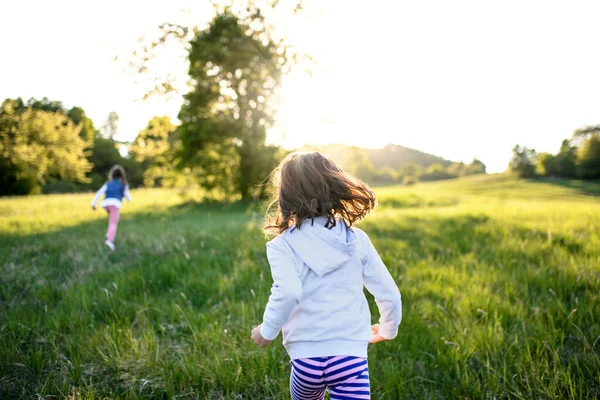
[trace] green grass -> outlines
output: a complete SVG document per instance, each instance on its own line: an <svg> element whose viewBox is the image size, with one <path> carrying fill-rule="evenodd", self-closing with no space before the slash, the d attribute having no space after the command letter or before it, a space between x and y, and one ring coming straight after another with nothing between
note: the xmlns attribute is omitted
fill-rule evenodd
<svg viewBox="0 0 600 400"><path fill-rule="evenodd" d="M249 338L251 328L260 322L271 284L258 209L241 205L193 204L173 190L134 190L134 203L124 206L117 236L117 251L111 254L102 246L107 215L89 210L90 194L0 199L0 398L69 398L288 399L289 361L279 338L267 351L255 347ZM504 176L492 176L399 188L377 188L381 207L360 225L371 237L402 291L405 315L396 340L375 345L369 351L373 399L415 398L524 399L591 399L600 397L600 201L598 184L563 181L522 181Z"/></svg>

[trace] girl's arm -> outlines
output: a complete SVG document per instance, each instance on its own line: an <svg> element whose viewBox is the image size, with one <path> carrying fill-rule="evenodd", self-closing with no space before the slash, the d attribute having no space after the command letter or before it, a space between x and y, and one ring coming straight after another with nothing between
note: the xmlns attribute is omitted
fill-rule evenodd
<svg viewBox="0 0 600 400"><path fill-rule="evenodd" d="M263 316L263 321L260 332L264 339L271 340L275 339L284 325L287 321L293 309L299 302L302 295L302 284L295 267L295 262L293 258L280 244L269 242L267 245L267 257L269 262L274 283L271 290L271 294Z"/></svg>
<svg viewBox="0 0 600 400"><path fill-rule="evenodd" d="M105 183L96 193L96 194L91 204L92 208L95 208L98 200L102 195L104 195L107 189L107 185Z"/></svg>
<svg viewBox="0 0 600 400"><path fill-rule="evenodd" d="M378 334L385 339L392 339L396 337L399 325L402 318L402 305L400 292L396 284L367 235L363 233L367 244L368 251L365 265L363 267L363 284L374 297L380 313L379 326Z"/></svg>
<svg viewBox="0 0 600 400"><path fill-rule="evenodd" d="M124 189L124 196L130 203L132 199L130 194L129 187L127 184Z"/></svg>

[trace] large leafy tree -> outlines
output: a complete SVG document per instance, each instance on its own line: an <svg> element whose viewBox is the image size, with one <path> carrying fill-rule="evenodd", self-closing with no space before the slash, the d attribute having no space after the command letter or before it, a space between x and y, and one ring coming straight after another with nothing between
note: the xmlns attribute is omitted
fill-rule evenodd
<svg viewBox="0 0 600 400"><path fill-rule="evenodd" d="M542 152L544 153L539 153L536 159L536 163L537 167L536 166L537 173L543 176L559 176L558 171L556 164L556 156L546 152Z"/></svg>
<svg viewBox="0 0 600 400"><path fill-rule="evenodd" d="M470 175L485 174L486 172L486 165L481 161L475 158L474 158L470 164L465 168L461 175L465 176Z"/></svg>
<svg viewBox="0 0 600 400"><path fill-rule="evenodd" d="M522 177L534 177L536 172L535 164L537 155L534 149L530 149L522 146L516 145L513 149L513 155L510 162L509 166L510 170L516 173Z"/></svg>
<svg viewBox="0 0 600 400"><path fill-rule="evenodd" d="M216 16L206 29L199 31L190 42L189 61L189 73L191 89L185 96L185 101L179 115L182 124L177 131L181 145L179 153L182 164L198 168L200 172L201 183L208 187L219 187L226 190L234 189L245 198L252 196L256 187L274 166L277 149L265 145L267 129L273 124L275 112L273 98L280 81L282 71L287 61L285 53L270 37L260 10L254 9L243 18L226 10Z"/></svg>
<svg viewBox="0 0 600 400"><path fill-rule="evenodd" d="M196 26L166 22L159 27L158 37L153 40L140 39L140 45L129 61L129 67L146 92L145 98L156 95L167 98L179 94L185 97L179 116L181 123L171 141L178 169L191 173L206 189L220 189L225 192L239 194L246 198L262 193L261 184L283 152L279 147L265 145L266 133L275 121L276 109L275 97L283 74L292 66L309 70L314 66L310 57L300 54L289 46L283 32L277 28L279 18L303 12L302 0L283 2L276 0L266 0L258 6L251 0L232 0L226 8L213 1L215 14L208 23ZM183 55L182 62L157 63L157 58L168 56L170 60ZM170 73L157 66L171 65ZM187 82L182 84L181 75L187 75ZM185 64L186 72L180 69Z"/></svg>
<svg viewBox="0 0 600 400"><path fill-rule="evenodd" d="M141 130L136 138L129 148L129 155L135 160L140 163L144 171L144 185L149 187L162 185L165 176L172 172L173 154L171 143L174 139L174 134L176 127L167 116L159 117L154 116L145 128Z"/></svg>
<svg viewBox="0 0 600 400"><path fill-rule="evenodd" d="M556 172L558 176L571 178L576 177L577 173L576 162L577 164L577 148L571 145L571 142L567 139L562 141L560 149L558 153L554 159L554 165Z"/></svg>
<svg viewBox="0 0 600 400"><path fill-rule="evenodd" d="M75 106L66 112L66 116L76 125L80 126L80 136L87 142L91 145L95 136L97 131L94 126L93 122L86 114L83 108Z"/></svg>
<svg viewBox="0 0 600 400"><path fill-rule="evenodd" d="M59 113L66 116L76 125L80 127L80 135L90 146L97 131L96 130L91 119L86 114L83 108L75 106L70 109L66 108L61 101L51 100L46 97L39 100L32 98L19 109L23 111L27 108L55 113ZM17 99L17 101L21 101L21 99Z"/></svg>
<svg viewBox="0 0 600 400"><path fill-rule="evenodd" d="M600 130L599 132L591 134L583 141L577 152L578 170L578 175L583 178L594 179L600 178Z"/></svg>
<svg viewBox="0 0 600 400"><path fill-rule="evenodd" d="M68 180L80 182L87 181L86 174L92 168L85 156L86 143L79 135L81 129L59 111L46 111L29 107L21 109L22 102L7 99L0 110L0 163L3 167L0 176L0 180L3 184L1 190L2 194L22 194L38 192L43 184L50 180Z"/></svg>

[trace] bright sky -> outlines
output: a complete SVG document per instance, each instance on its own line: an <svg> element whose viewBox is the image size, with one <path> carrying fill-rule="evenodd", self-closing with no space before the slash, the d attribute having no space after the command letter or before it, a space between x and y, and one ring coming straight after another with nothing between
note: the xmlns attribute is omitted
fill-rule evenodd
<svg viewBox="0 0 600 400"><path fill-rule="evenodd" d="M377 148L389 143L401 144L451 159L468 161L476 156L485 162L491 172L505 170L513 146L517 143L543 151L557 151L561 140L570 136L577 127L600 123L600 50L600 2L593 0L511 0L497 1L465 0L377 1L337 0L318 10L308 9L302 18L288 19L282 27L296 46L314 54L319 66L313 78L297 73L285 79L277 131L271 133L271 141L294 147L306 143L346 143ZM122 65L111 60L115 52L122 55L134 49L139 35L154 33L157 25L166 21L205 21L210 15L209 0L145 1L18 0L0 2L0 97L47 97L83 107L99 127L111 110L121 117L120 139L131 140L153 115L177 115L179 101L139 101L141 93L130 77L121 75ZM194 10L193 14L182 14L182 8Z"/></svg>

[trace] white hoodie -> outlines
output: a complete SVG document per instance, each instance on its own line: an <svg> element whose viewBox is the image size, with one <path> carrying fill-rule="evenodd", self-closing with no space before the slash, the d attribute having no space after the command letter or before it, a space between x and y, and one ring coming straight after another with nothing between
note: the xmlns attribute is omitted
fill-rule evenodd
<svg viewBox="0 0 600 400"><path fill-rule="evenodd" d="M274 282L264 315L261 333L265 339L272 340L283 330L283 343L292 359L346 355L344 356L367 357L367 346L372 336L370 311L363 290L363 285L373 294L380 313L380 336L390 340L396 336L402 315L400 291L366 234L358 228L350 228L341 220L331 229L325 228L326 218L318 217L312 225L309 219L298 229L289 229L271 241L267 243L267 254Z"/></svg>

